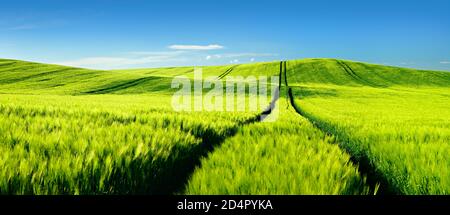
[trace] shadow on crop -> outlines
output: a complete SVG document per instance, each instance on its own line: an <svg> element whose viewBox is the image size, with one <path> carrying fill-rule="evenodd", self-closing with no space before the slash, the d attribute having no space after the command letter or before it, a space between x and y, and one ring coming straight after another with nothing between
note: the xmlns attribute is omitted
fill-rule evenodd
<svg viewBox="0 0 450 215"><path fill-rule="evenodd" d="M171 79L166 77L150 76L149 77L135 78L137 79L115 81L104 85L92 90L82 92L79 94L106 94L126 92L127 90L131 93L141 93L150 92L167 91L167 89L171 89L170 85L171 83Z"/></svg>
<svg viewBox="0 0 450 215"><path fill-rule="evenodd" d="M295 95L301 98L314 97L326 98L329 97L337 97L338 95L337 90L335 89L329 89L317 88L305 87L301 87L297 86L299 87L290 87L294 92Z"/></svg>

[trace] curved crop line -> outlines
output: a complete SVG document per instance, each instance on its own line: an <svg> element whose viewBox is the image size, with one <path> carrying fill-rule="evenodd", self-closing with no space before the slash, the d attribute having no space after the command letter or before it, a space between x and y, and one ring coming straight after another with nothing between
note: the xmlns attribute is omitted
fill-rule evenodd
<svg viewBox="0 0 450 215"><path fill-rule="evenodd" d="M16 62L10 62L6 61L6 63L0 63L0 69L2 67L6 67L16 64Z"/></svg>
<svg viewBox="0 0 450 215"><path fill-rule="evenodd" d="M368 157L355 158L351 153L351 152L344 147L344 151L346 151L351 157L350 161L359 166L358 170L360 174L366 176L370 189L373 193L386 194L390 194L390 190L386 188L388 188L387 180L381 176L382 174L377 173L374 166L370 164ZM350 137L341 134L335 131L335 128L331 125L323 121L301 109L296 103L293 95L292 88L288 86L286 80L286 86L288 90L287 95L288 96L290 105L292 106L297 113L312 123L312 125L326 134L335 136L338 143L344 143L349 142ZM342 148L342 144L338 144L341 148ZM286 71L283 72L286 74ZM284 78L287 80L287 77ZM377 191L383 192L381 193Z"/></svg>
<svg viewBox="0 0 450 215"><path fill-rule="evenodd" d="M13 67L0 67L0 71L3 72L29 72L29 70L37 69L36 68L37 66L33 64L18 64Z"/></svg>
<svg viewBox="0 0 450 215"><path fill-rule="evenodd" d="M59 73L71 70L74 68L61 68L63 69L58 69L50 71L40 73L27 76L23 77L16 78L2 81L0 81L0 83L5 84L9 84L24 81L35 78L37 78L48 75L56 73Z"/></svg>

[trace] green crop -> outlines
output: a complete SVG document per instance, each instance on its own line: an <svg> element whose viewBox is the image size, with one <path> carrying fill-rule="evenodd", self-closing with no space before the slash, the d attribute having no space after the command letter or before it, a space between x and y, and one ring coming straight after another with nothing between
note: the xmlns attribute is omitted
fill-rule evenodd
<svg viewBox="0 0 450 215"><path fill-rule="evenodd" d="M235 136L226 140L221 147L213 152L206 158L202 160L201 167L195 171L186 188L186 194L329 194L369 194L369 189L364 178L360 176L356 166L350 162L350 156L341 150L334 142L334 137L325 134L305 119L297 115L290 106L286 106L285 100L280 100L278 106L280 112L277 121L256 123L243 126Z"/></svg>
<svg viewBox="0 0 450 215"><path fill-rule="evenodd" d="M375 178L383 183L386 192L406 194L450 194L450 188L450 129L450 73L442 72L422 71L373 65L346 61L328 60L313 60L289 61L287 65L287 74L289 85L293 89L296 104L304 113L307 117L316 122L325 130L336 135L341 142L341 146L373 172Z"/></svg>
<svg viewBox="0 0 450 215"><path fill-rule="evenodd" d="M172 109L172 95L178 90L171 88L173 77L182 75L193 81L195 67L183 67L123 70L93 70L4 59L0 59L0 194L171 194L175 193L198 194L366 194L381 193L416 194L450 194L450 108L450 73L407 69L330 59L313 59L289 61L285 64L279 62L203 67L203 79L213 75L224 81L231 76L280 76L280 96L275 111L266 119L277 119L273 122L258 122L262 109L229 112L212 111L176 112ZM273 96L269 91L268 99L258 101L268 105Z"/></svg>

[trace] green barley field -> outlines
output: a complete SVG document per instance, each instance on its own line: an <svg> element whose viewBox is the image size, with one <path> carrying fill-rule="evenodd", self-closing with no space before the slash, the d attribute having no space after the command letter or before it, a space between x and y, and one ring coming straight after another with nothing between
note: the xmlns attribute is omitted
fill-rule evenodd
<svg viewBox="0 0 450 215"><path fill-rule="evenodd" d="M203 79L199 80L194 74L196 67L182 67L122 70L93 70L4 59L0 59L0 194L30 194L35 195L58 194L281 194L349 194L363 195L386 194L450 194L450 73L399 68L333 59L310 59L276 62L202 67ZM267 96L253 100L252 90L236 91L245 98L244 105L256 101L258 108L230 111L175 111L172 106L173 96L178 90L171 87L176 76L183 76L190 80L203 81L210 76L223 83L230 77L269 76L268 85L279 93L268 90ZM272 104L274 108L271 112L264 109ZM236 107L243 104L234 97ZM225 99L222 105L226 106L230 101ZM262 120L260 116L270 114Z"/></svg>

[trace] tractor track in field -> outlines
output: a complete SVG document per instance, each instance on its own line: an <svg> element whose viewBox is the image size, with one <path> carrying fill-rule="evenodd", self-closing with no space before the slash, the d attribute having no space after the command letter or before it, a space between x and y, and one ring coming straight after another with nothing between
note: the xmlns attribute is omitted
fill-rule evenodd
<svg viewBox="0 0 450 215"><path fill-rule="evenodd" d="M355 73L353 69L345 63L341 61L337 60L336 59L337 64L341 67L341 69L347 73L347 75L348 75L352 78L358 81L359 82L363 82L361 83L367 84L367 82Z"/></svg>
<svg viewBox="0 0 450 215"><path fill-rule="evenodd" d="M85 94L102 94L109 93L125 89L138 85L147 81L148 80L155 78L153 77L142 77L144 78L139 78L123 82L115 85L109 86L104 87L99 89L83 92Z"/></svg>
<svg viewBox="0 0 450 215"><path fill-rule="evenodd" d="M214 151L215 147L220 146L226 139L231 138L237 134L240 127L247 125L264 121L272 112L276 106L276 103L280 97L282 69L280 67L279 79L279 83L278 87L275 91L272 99L268 107L258 114L251 118L243 122L237 124L235 128L227 135L223 137L216 137L212 139L206 138L202 140L203 144L201 145L206 146L203 152L197 157L191 157L190 163L184 168L184 172L179 175L176 184L171 186L167 189L159 193L166 194L171 194L184 193L184 189L195 169L201 166L201 159L207 156ZM227 71L222 74L222 78L228 74L239 65L236 65L231 68L227 69Z"/></svg>
<svg viewBox="0 0 450 215"><path fill-rule="evenodd" d="M102 94L113 93L121 90L125 90L148 82L151 81L162 81L167 78L166 77L156 76L146 76L148 77L143 77L130 80L122 81L116 81L112 83L107 84L98 88L87 91L82 92L79 94Z"/></svg>
<svg viewBox="0 0 450 215"><path fill-rule="evenodd" d="M280 64L279 80L279 84L278 87L275 91L272 99L268 107L258 115L258 119L259 117L260 121L264 121L267 116L270 115L275 108L276 107L276 103L279 99L280 95L282 80L282 71L283 73L282 65L282 61Z"/></svg>
<svg viewBox="0 0 450 215"><path fill-rule="evenodd" d="M257 116L258 117L260 121L264 121L267 116L270 115L275 108L276 107L276 103L279 99L280 95L282 80L282 75L283 71L282 66L282 61L280 64L279 80L279 84L277 89L275 91L273 96L272 94L272 99L268 107Z"/></svg>
<svg viewBox="0 0 450 215"><path fill-rule="evenodd" d="M352 78L358 82L364 85L367 85L373 87L386 87L384 86L378 85L368 81L360 76L346 63L342 61L338 60L336 60L337 64Z"/></svg>
<svg viewBox="0 0 450 215"><path fill-rule="evenodd" d="M391 194L396 193L388 186L387 179L380 174L376 172L375 167L371 164L369 159L365 156L357 158L344 147L339 143L345 143L349 141L344 139L339 138L340 136L335 132L333 132L332 126L318 119L311 114L304 111L296 104L294 96L292 91L292 87L289 87L287 77L287 73L286 62L282 61L279 65L284 65L284 69L282 66L284 77L284 83L287 89L287 95L290 104L298 114L308 120L312 125L326 134L331 135L336 137L337 143L342 150L346 152L351 156L350 161L354 164L358 166L358 171L362 177L366 177L366 181L369 186L371 193L378 192L376 193L382 195L387 194Z"/></svg>
<svg viewBox="0 0 450 215"><path fill-rule="evenodd" d="M220 75L219 75L217 80L221 80L226 76L232 72L235 68L239 66L240 65L235 65L229 68L223 73Z"/></svg>

